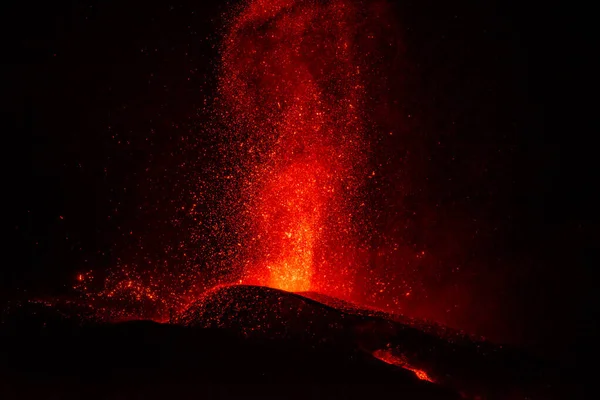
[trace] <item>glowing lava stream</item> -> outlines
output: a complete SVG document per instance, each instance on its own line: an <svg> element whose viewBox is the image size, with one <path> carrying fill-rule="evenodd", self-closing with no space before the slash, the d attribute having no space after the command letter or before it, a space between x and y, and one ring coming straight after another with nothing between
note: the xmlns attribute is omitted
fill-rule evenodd
<svg viewBox="0 0 600 400"><path fill-rule="evenodd" d="M359 55L357 40L360 14L355 3L349 0L318 1L314 0L255 0L246 2L232 22L223 43L219 90L232 134L241 185L243 211L235 224L242 237L244 268L244 283L263 285L294 292L328 289L329 293L343 296L350 290L351 274L348 259L353 257L343 252L355 246L353 215L360 189L366 157L363 111L365 58Z"/></svg>
<svg viewBox="0 0 600 400"><path fill-rule="evenodd" d="M390 350L376 350L373 354L373 356L382 361L388 364L397 366L413 372L419 379L434 383L434 380L424 371L410 366L404 358L393 355Z"/></svg>

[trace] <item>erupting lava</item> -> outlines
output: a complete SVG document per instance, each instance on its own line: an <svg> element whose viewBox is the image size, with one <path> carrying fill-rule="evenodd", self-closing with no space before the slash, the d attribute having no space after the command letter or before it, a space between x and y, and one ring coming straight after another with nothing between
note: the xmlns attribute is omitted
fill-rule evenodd
<svg viewBox="0 0 600 400"><path fill-rule="evenodd" d="M109 273L103 288L97 292L92 289L93 272L79 274L76 285L99 312L106 311L111 319L148 318L165 321L171 313L181 311L208 289L223 284L239 283L266 286L293 292L313 291L344 299L352 299L358 271L364 266L365 236L369 235L365 214L365 181L375 173L367 168L370 149L366 135L374 128L367 105L372 103L371 86L376 79L375 65L379 59L378 46L390 44L375 38L383 10L354 0L248 0L241 3L230 16L221 43L216 95L200 131L214 141L219 157L213 164L194 169L194 162L180 165L183 178L172 186L182 188L183 193L169 204L177 205L171 222L177 227L171 240L159 234L164 253L146 256L144 248L153 247L142 242ZM189 153L199 150L204 156L211 151L199 138L200 145L194 147L185 137L184 145ZM158 240L149 234L149 243Z"/></svg>
<svg viewBox="0 0 600 400"><path fill-rule="evenodd" d="M336 294L346 294L351 290L349 269L341 257L356 245L354 225L362 178L365 174L367 147L364 137L364 105L365 89L363 77L368 69L359 53L357 42L361 16L355 4L346 0L325 2L310 0L255 0L248 3L234 20L224 40L222 65L219 88L236 150L237 170L242 181L242 219L234 224L243 233L245 253L244 282L298 292L330 287L334 281Z"/></svg>

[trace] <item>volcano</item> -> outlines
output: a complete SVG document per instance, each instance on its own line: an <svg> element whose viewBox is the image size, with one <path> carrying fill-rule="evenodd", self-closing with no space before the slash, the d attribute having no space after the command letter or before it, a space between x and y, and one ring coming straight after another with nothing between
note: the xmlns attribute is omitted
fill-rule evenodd
<svg viewBox="0 0 600 400"><path fill-rule="evenodd" d="M103 398L186 398L190 397L229 398L264 396L279 398L333 397L354 398L389 397L430 399L481 398L561 398L567 386L559 373L549 365L513 350L491 344L441 326L364 308L334 298L313 293L294 293L258 286L237 285L216 287L168 322L134 321L103 323L88 318L71 304L61 306L29 303L13 304L2 311L2 398L38 398L42 395L60 398L87 398L97 395Z"/></svg>

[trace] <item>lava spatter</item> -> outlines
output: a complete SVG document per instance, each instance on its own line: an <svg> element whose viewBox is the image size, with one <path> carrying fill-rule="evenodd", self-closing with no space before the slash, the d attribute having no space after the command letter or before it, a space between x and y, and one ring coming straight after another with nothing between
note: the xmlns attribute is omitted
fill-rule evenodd
<svg viewBox="0 0 600 400"><path fill-rule="evenodd" d="M168 183L169 200L145 205L161 212L159 223L140 236L134 248L117 259L116 266L108 271L103 288L99 288L97 274L93 271L83 273L75 285L107 320L148 318L165 322L172 314L183 310L208 289L223 284L254 284L296 292L313 291L344 299L356 299L357 289L368 290L366 284L356 286L357 274L365 265L365 237L370 234L365 217L365 180L373 174L368 165L370 148L367 136L371 129L369 85L375 80L376 42L370 32L376 21L368 4L351 0L249 0L241 3L225 16L226 24L220 43L216 85L211 101L201 113L205 116L200 124L187 126L176 156L186 160L173 160L174 172L147 182L149 192L163 191ZM163 215L173 215L165 222Z"/></svg>
<svg viewBox="0 0 600 400"><path fill-rule="evenodd" d="M245 253L244 282L264 285L291 291L325 290L344 297L352 291L351 270L340 259L357 245L355 218L368 151L365 135L365 64L356 40L361 13L356 3L348 1L250 1L232 21L230 29L223 42L219 89L240 164L238 177L241 181L241 217L235 224L243 232Z"/></svg>

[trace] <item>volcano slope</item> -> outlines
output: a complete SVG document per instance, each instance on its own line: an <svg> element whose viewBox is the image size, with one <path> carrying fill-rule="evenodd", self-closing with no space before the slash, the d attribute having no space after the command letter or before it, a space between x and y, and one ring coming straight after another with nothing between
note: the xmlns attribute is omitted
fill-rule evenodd
<svg viewBox="0 0 600 400"><path fill-rule="evenodd" d="M256 397L287 398L379 398L392 396L405 399L512 398L576 398L577 394L565 379L566 373L516 351L498 347L440 327L377 311L363 309L342 301L313 293L296 294L263 287L239 285L218 287L208 292L167 325L145 320L103 324L74 311L29 304L6 306L2 313L0 359L0 397L4 399L21 398L241 398Z"/></svg>

